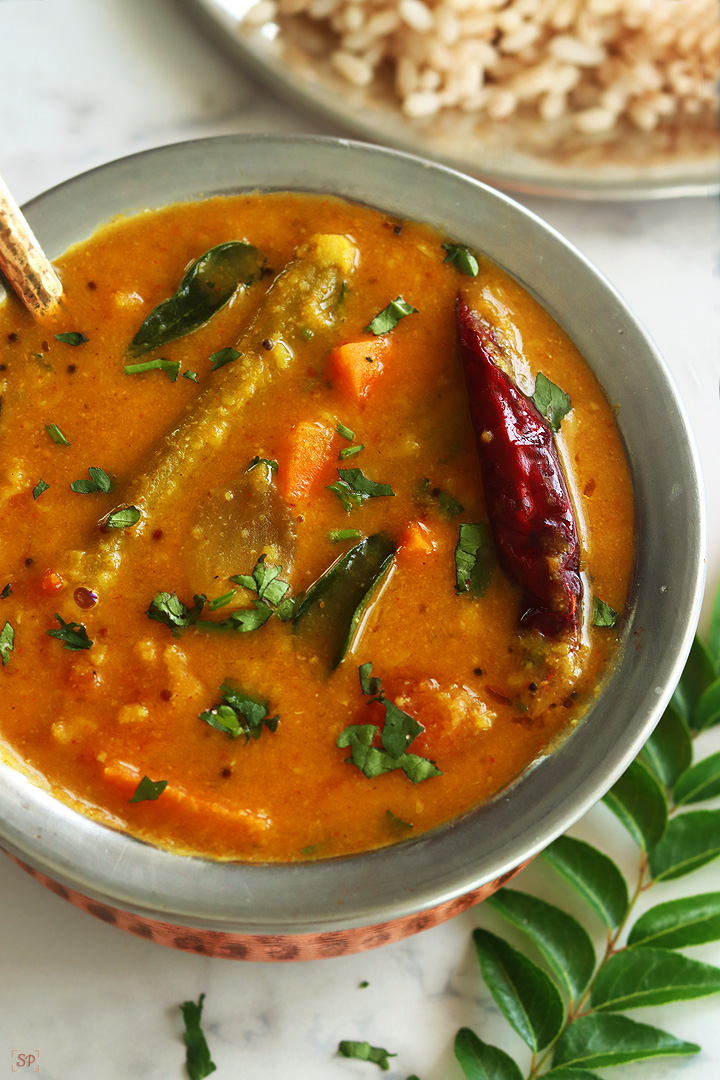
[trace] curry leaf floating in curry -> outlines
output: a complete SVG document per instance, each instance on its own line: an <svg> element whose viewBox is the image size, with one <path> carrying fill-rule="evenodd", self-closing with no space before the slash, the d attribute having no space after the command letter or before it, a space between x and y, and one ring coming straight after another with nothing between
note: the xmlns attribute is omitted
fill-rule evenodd
<svg viewBox="0 0 720 1080"><path fill-rule="evenodd" d="M10 657L10 653L14 651L14 646L15 632L13 626L7 620L0 632L0 659L4 667L8 662Z"/></svg>
<svg viewBox="0 0 720 1080"><path fill-rule="evenodd" d="M215 728L237 739L243 733L247 743L251 736L256 740L260 738L264 727L274 733L278 728L279 716L270 716L268 702L250 695L227 684L222 684L219 689L221 697L220 703L201 713L198 718Z"/></svg>
<svg viewBox="0 0 720 1080"><path fill-rule="evenodd" d="M167 786L168 780L153 781L145 774L138 784L134 794L128 801L131 803L136 803L144 801L154 801L158 799Z"/></svg>
<svg viewBox="0 0 720 1080"><path fill-rule="evenodd" d="M532 400L543 417L548 420L554 433L559 431L562 419L570 412L572 406L570 396L558 387L541 372L539 372L536 379L534 392L532 396Z"/></svg>
<svg viewBox="0 0 720 1080"><path fill-rule="evenodd" d="M71 622L66 623L58 613L55 613L55 617L60 624L60 628L47 630L46 633L50 636L64 643L64 648L71 651L79 651L91 648L93 643L89 638L85 626L82 624Z"/></svg>
<svg viewBox="0 0 720 1080"><path fill-rule="evenodd" d="M417 312L418 310L408 303L400 296L399 296L373 318L365 330L376 336L389 332L395 328L402 318Z"/></svg>
<svg viewBox="0 0 720 1080"><path fill-rule="evenodd" d="M355 644L362 619L373 596L392 566L396 550L395 542L383 534L374 534L340 556L314 583L297 603L293 620L293 629L311 642L315 652L330 669L336 668Z"/></svg>
<svg viewBox="0 0 720 1080"><path fill-rule="evenodd" d="M203 325L227 304L240 286L249 287L261 277L265 258L256 248L244 242L230 241L213 247L193 263L183 277L175 294L155 307L146 318L133 338L128 349L128 355L137 356L191 333Z"/></svg>

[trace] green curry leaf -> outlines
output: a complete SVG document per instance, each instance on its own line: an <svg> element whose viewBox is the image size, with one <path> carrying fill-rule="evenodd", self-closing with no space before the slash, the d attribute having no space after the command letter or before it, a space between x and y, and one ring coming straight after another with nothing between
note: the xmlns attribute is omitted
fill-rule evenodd
<svg viewBox="0 0 720 1080"><path fill-rule="evenodd" d="M175 294L155 307L145 319L130 343L127 355L134 357L191 333L203 325L228 303L239 287L248 287L261 277L265 259L257 249L244 242L230 241L212 248L193 262L184 275Z"/></svg>

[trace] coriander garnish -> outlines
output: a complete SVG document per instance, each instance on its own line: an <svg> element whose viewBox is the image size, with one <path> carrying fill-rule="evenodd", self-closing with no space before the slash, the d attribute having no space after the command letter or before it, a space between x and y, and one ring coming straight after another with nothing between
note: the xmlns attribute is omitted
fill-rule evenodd
<svg viewBox="0 0 720 1080"><path fill-rule="evenodd" d="M341 529L339 530L333 530L329 532L329 538L334 543L345 541L353 541L360 540L362 536L360 529Z"/></svg>
<svg viewBox="0 0 720 1080"><path fill-rule="evenodd" d="M107 528L122 529L129 528L137 524L141 517L141 512L136 506L129 506L115 510L107 517L103 523Z"/></svg>
<svg viewBox="0 0 720 1080"><path fill-rule="evenodd" d="M198 376L196 372L188 369L182 373L182 377L192 381L198 384Z"/></svg>
<svg viewBox="0 0 720 1080"><path fill-rule="evenodd" d="M398 1056L380 1047L372 1046L367 1042L348 1040L343 1040L339 1043L338 1052L347 1058L353 1058L377 1064L384 1072L390 1069L388 1058Z"/></svg>
<svg viewBox="0 0 720 1080"><path fill-rule="evenodd" d="M53 423L44 425L48 434L55 444L63 446L70 446L69 441L56 424Z"/></svg>
<svg viewBox="0 0 720 1080"><path fill-rule="evenodd" d="M54 334L56 340L60 342L65 343L71 346L76 347L89 340L83 333L75 331Z"/></svg>
<svg viewBox="0 0 720 1080"><path fill-rule="evenodd" d="M211 362L211 371L213 372L238 358L243 354L236 349L229 346L215 352L208 357Z"/></svg>
<svg viewBox="0 0 720 1080"><path fill-rule="evenodd" d="M264 727L274 733L278 728L279 716L270 717L268 702L261 700L227 684L222 684L219 689L221 702L200 714L198 718L235 739L244 733L246 744L251 736L256 740L260 738Z"/></svg>
<svg viewBox="0 0 720 1080"><path fill-rule="evenodd" d="M365 330L376 336L386 333L394 329L403 317L417 312L418 311L399 296L373 318Z"/></svg>
<svg viewBox="0 0 720 1080"><path fill-rule="evenodd" d="M0 593L0 600L8 598L12 595L12 590L11 583L7 583L3 589Z"/></svg>
<svg viewBox="0 0 720 1080"><path fill-rule="evenodd" d="M327 487L339 498L348 514L354 505L360 505L369 497L394 496L394 492L389 485L373 481L364 475L360 469L338 469L339 480Z"/></svg>
<svg viewBox="0 0 720 1080"><path fill-rule="evenodd" d="M193 597L193 608L190 608L179 599L176 593L160 592L153 599L147 612L148 618L168 626L176 637L183 630L195 624L198 620L205 604L206 597L200 594Z"/></svg>
<svg viewBox="0 0 720 1080"><path fill-rule="evenodd" d="M615 626L619 617L617 612L609 605L597 597L593 597L593 606L592 625L596 627L606 627L611 628Z"/></svg>
<svg viewBox="0 0 720 1080"><path fill-rule="evenodd" d="M350 442L353 442L355 438L355 433L341 422L337 420L336 429L337 433Z"/></svg>
<svg viewBox="0 0 720 1080"><path fill-rule="evenodd" d="M562 420L572 408L570 396L547 378L541 371L537 376L532 400L542 416L548 420L554 433L559 431Z"/></svg>
<svg viewBox="0 0 720 1080"><path fill-rule="evenodd" d="M49 489L50 485L41 479L33 489L32 493L34 501L45 491Z"/></svg>
<svg viewBox="0 0 720 1080"><path fill-rule="evenodd" d="M133 796L128 801L131 803L137 803L143 801L155 801L165 789L168 782L167 780L154 781L145 775L140 781Z"/></svg>
<svg viewBox="0 0 720 1080"><path fill-rule="evenodd" d="M484 594L489 584L495 565L495 553L488 524L482 522L473 524L464 523L460 525L458 542L455 549L456 585L456 593L468 593L478 599Z"/></svg>
<svg viewBox="0 0 720 1080"><path fill-rule="evenodd" d="M125 374L132 375L144 373L156 370L164 371L169 377L172 384L177 380L180 369L180 362L167 360L168 359L158 358L153 360L132 364L124 365L124 370Z"/></svg>
<svg viewBox="0 0 720 1080"><path fill-rule="evenodd" d="M99 491L105 493L111 491L112 483L110 477L101 468L89 467L88 471L90 476L90 480L82 479L72 482L70 486L73 491L77 493L87 494Z"/></svg>
<svg viewBox="0 0 720 1080"><path fill-rule="evenodd" d="M372 663L365 663L359 667L361 691L373 701L385 707L385 718L380 738L380 748L375 743L379 728L374 724L348 725L338 737L336 744L339 748L351 748L351 754L347 761L357 767L368 779L373 779L385 773L400 769L415 784L434 776L442 775L441 771L428 759L408 753L409 745L426 729L414 717L400 709L384 695L381 686L381 678L371 676Z"/></svg>
<svg viewBox="0 0 720 1080"><path fill-rule="evenodd" d="M7 664L10 658L10 654L14 649L15 631L9 621L6 621L0 633L0 658L3 667Z"/></svg>
<svg viewBox="0 0 720 1080"><path fill-rule="evenodd" d="M247 473L259 465L266 465L272 472L277 472L278 468L278 463L276 460L264 458L259 456L256 456L251 459L246 469Z"/></svg>
<svg viewBox="0 0 720 1080"><path fill-rule="evenodd" d="M186 1057L186 1069L190 1080L203 1080L216 1070L216 1066L211 1058L210 1053L201 1025L201 1016L205 995L201 994L197 1003L190 1001L186 1001L180 1006L185 1026L184 1039L187 1048Z"/></svg>
<svg viewBox="0 0 720 1080"><path fill-rule="evenodd" d="M365 444L359 444L341 449L339 453L339 459L343 460L360 452L365 448Z"/></svg>
<svg viewBox="0 0 720 1080"><path fill-rule="evenodd" d="M466 247L448 242L441 245L442 249L447 253L443 262L454 266L465 275L475 277L479 271L479 266L476 256Z"/></svg>
<svg viewBox="0 0 720 1080"><path fill-rule="evenodd" d="M47 630L46 633L50 636L64 643L64 648L70 651L79 651L91 648L93 642L89 639L86 628L83 624L72 622L66 623L58 613L55 613L55 617L60 624L60 628Z"/></svg>
<svg viewBox="0 0 720 1080"><path fill-rule="evenodd" d="M208 608L210 611L214 611L228 604L236 594L238 590L234 589L212 600L208 601Z"/></svg>

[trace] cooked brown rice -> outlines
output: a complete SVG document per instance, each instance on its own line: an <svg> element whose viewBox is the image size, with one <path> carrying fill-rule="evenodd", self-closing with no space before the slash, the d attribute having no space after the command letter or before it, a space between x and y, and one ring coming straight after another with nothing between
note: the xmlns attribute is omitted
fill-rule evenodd
<svg viewBox="0 0 720 1080"><path fill-rule="evenodd" d="M450 108L503 121L521 110L552 122L570 116L575 130L587 135L612 132L622 118L643 131L691 120L711 125L717 122L720 63L720 5L717 0L259 0L245 19L251 23L300 15L328 24L335 38L332 65L351 85L366 86L379 77L379 67L391 65L402 110L409 117L428 117Z"/></svg>

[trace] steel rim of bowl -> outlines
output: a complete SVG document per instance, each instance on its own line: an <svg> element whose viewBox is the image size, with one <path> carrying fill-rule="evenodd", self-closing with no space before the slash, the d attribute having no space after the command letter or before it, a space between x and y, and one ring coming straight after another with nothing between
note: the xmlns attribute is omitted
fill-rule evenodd
<svg viewBox="0 0 720 1080"><path fill-rule="evenodd" d="M170 145L108 163L49 190L23 208L51 259L118 213L242 190L296 190L329 192L379 207L389 214L428 221L446 234L479 249L517 277L569 333L615 404L635 483L638 549L635 581L624 650L596 705L559 747L486 804L419 838L369 853L303 864L234 864L173 855L94 822L61 803L6 762L1 765L0 844L17 857L80 892L126 910L182 925L255 934L300 934L349 929L404 917L455 899L503 875L546 846L585 813L625 770L662 714L689 652L702 603L705 562L705 510L698 458L683 407L663 360L641 326L599 272L553 229L505 195L448 168L403 153L344 140L315 137L231 136Z"/></svg>

